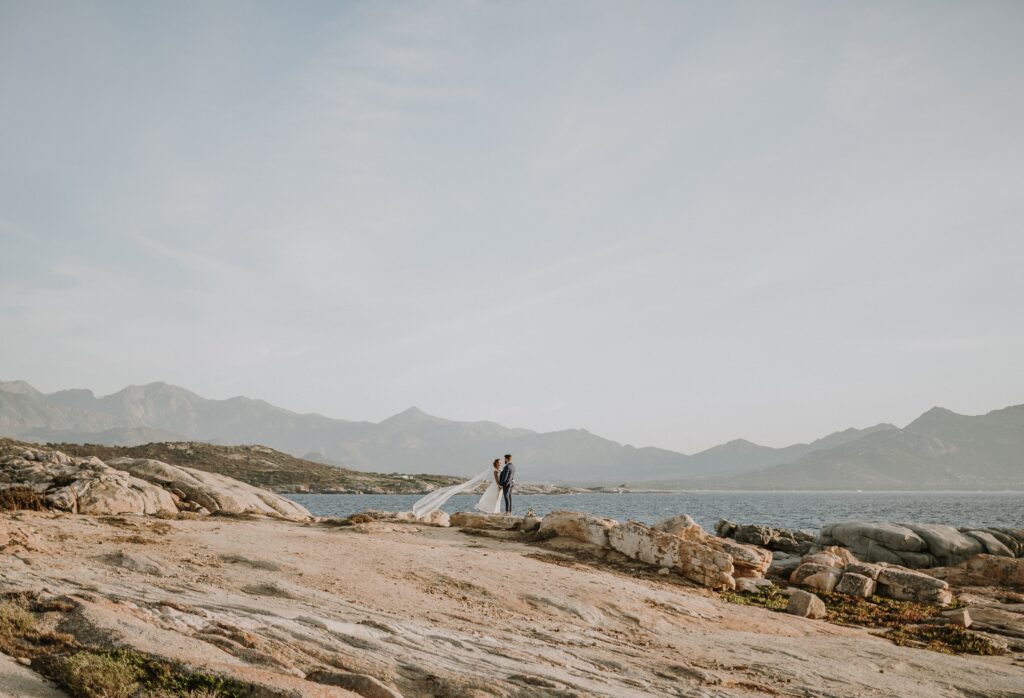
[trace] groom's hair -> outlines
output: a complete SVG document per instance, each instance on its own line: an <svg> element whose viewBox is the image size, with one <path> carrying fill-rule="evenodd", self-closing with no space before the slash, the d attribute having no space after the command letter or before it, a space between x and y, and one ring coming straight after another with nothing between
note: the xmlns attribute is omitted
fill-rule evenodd
<svg viewBox="0 0 1024 698"><path fill-rule="evenodd" d="M504 458L507 460L510 460L512 457L512 455L510 454L505 454Z"/></svg>

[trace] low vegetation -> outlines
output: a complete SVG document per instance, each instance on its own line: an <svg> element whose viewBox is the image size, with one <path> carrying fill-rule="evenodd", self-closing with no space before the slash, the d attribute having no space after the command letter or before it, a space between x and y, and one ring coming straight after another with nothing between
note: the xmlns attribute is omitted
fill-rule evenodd
<svg viewBox="0 0 1024 698"><path fill-rule="evenodd" d="M946 624L940 613L949 609L937 605L875 596L865 599L838 593L813 591L824 602L827 610L826 620L834 624L890 630L884 636L897 644L953 654L999 655L1005 653L1005 648L978 634L958 626ZM721 595L724 600L741 605L756 606L784 613L789 600L776 585L753 593L726 592Z"/></svg>
<svg viewBox="0 0 1024 698"><path fill-rule="evenodd" d="M1006 648L993 642L984 636L955 625L912 625L894 629L884 636L898 645L921 648L949 654L1001 655L1006 653Z"/></svg>
<svg viewBox="0 0 1024 698"><path fill-rule="evenodd" d="M49 677L74 698L239 698L250 693L249 686L240 682L176 666L172 663L130 650L83 647L70 635L46 630L49 624L41 621L47 614L68 612L74 608L73 604L59 599L41 599L32 594L9 595L0 602L0 651L7 655L31 660L32 668Z"/></svg>
<svg viewBox="0 0 1024 698"><path fill-rule="evenodd" d="M181 670L169 663L134 651L125 650L83 651L58 659L51 664L50 676L75 698L133 698L137 696L144 698L239 698L249 692L244 684L208 674Z"/></svg>
<svg viewBox="0 0 1024 698"><path fill-rule="evenodd" d="M45 504L41 496L30 488L24 487L11 487L4 489L0 489L0 511L11 511L20 510L41 511L45 509Z"/></svg>

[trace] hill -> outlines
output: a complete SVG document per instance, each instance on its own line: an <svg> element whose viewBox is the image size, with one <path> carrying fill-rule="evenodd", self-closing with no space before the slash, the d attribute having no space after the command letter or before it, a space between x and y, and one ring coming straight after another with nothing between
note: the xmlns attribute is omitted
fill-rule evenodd
<svg viewBox="0 0 1024 698"><path fill-rule="evenodd" d="M130 386L109 396L97 397L91 390L76 389L44 394L23 381L0 383L0 435L42 442L51 441L87 442L110 445L133 445L154 441L201 441L226 444L261 443L294 455L360 470L404 473L431 472L458 475L473 474L501 453L513 452L520 463L529 464L529 479L553 482L618 483L624 478L646 481L659 479L688 480L752 471L793 460L804 454L890 425L840 432L811 443L776 449L738 440L691 456L665 449L624 445L578 428L544 433L484 421L460 422L433 416L413 407L378 423L332 419L321 415L295 413L246 396L212 401L182 388L164 383Z"/></svg>
<svg viewBox="0 0 1024 698"><path fill-rule="evenodd" d="M95 456L104 461L118 457L147 458L229 476L247 483L281 493L322 492L326 493L409 494L425 492L457 482L458 478L433 475L403 475L360 472L298 458L263 446L228 446L194 442L152 443L128 447L92 444L52 443L46 445L74 456ZM0 456L18 452L30 444L9 439L0 439Z"/></svg>
<svg viewBox="0 0 1024 698"><path fill-rule="evenodd" d="M704 486L743 489L892 490L1024 490L1024 405L1017 405L976 416L961 415L943 408L932 408L904 428L868 434L856 440L805 455L792 463L737 477L705 482Z"/></svg>

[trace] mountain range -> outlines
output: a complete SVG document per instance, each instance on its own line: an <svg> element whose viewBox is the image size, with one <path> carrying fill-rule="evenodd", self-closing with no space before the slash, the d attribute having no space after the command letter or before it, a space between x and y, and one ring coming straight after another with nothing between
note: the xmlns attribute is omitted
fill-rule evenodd
<svg viewBox="0 0 1024 698"><path fill-rule="evenodd" d="M642 483L736 489L1024 489L1024 404L976 416L964 416L936 407L902 429L890 424L839 431L806 444L772 448L739 439L690 455L659 448L624 445L578 429L541 433L486 421L460 422L432 416L414 407L380 422L350 421L288 411L263 401L240 397L214 401L165 382L129 387L101 398L82 388L45 394L24 381L0 382L0 435L34 441L132 445L153 442L194 440L223 444L263 444L300 457L366 471L463 475L476 472L501 453L514 452L524 479L576 483Z"/></svg>

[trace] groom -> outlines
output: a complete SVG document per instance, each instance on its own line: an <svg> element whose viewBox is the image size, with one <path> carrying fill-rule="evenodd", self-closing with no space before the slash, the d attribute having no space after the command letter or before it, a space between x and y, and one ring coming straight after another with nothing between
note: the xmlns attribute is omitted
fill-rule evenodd
<svg viewBox="0 0 1024 698"><path fill-rule="evenodd" d="M502 510L504 514L511 515L512 511L512 490L515 483L515 467L513 463L511 453L504 456L505 462L504 466L499 474L498 483L502 490Z"/></svg>

